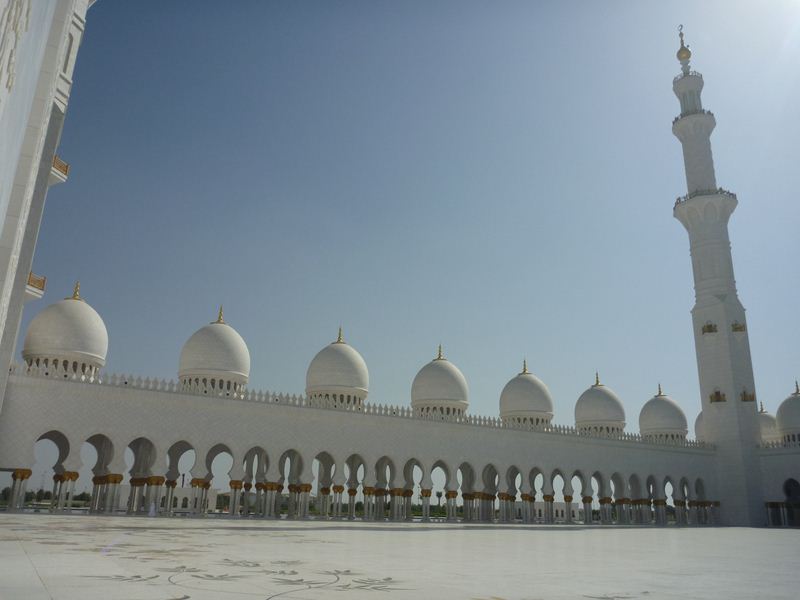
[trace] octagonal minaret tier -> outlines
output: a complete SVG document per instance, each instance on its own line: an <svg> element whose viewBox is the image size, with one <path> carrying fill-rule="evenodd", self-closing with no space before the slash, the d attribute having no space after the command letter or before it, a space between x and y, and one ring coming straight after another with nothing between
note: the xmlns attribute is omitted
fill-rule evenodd
<svg viewBox="0 0 800 600"><path fill-rule="evenodd" d="M763 500L761 496L760 469L756 448L761 440L755 397L755 388L744 309L737 296L727 223L737 204L736 195L717 186L709 137L716 124L713 114L703 108L701 98L703 83L702 75L690 69L691 50L685 45L682 30L677 57L681 65L681 73L673 80L673 90L680 102L681 113L673 122L672 131L682 144L688 194L675 202L674 215L685 227L689 235L696 301L692 313L702 406L704 440L717 446L719 496L725 499L721 507L722 517L727 524L760 525L763 520Z"/></svg>

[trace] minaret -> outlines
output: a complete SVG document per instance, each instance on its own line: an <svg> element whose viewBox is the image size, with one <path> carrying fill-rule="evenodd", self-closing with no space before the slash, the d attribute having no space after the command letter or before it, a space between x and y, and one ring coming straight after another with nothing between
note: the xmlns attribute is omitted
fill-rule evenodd
<svg viewBox="0 0 800 600"><path fill-rule="evenodd" d="M716 124L714 115L702 107L703 76L689 68L691 52L685 44L681 30L678 57L682 72L673 80L673 91L680 101L681 113L673 122L672 131L682 144L688 194L675 202L674 215L688 230L696 299L692 314L706 440L717 447L717 480L708 500L719 500L722 523L732 525L763 525L764 517L760 463L756 448L760 440L751 357L744 309L737 296L727 223L738 203L735 194L717 187L709 138Z"/></svg>

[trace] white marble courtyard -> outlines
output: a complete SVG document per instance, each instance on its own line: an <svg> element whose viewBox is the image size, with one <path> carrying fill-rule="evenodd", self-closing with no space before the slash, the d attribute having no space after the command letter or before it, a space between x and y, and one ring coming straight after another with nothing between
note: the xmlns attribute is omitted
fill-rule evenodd
<svg viewBox="0 0 800 600"><path fill-rule="evenodd" d="M484 526L318 522L281 522L2 514L0 518L0 599L71 599L184 600L356 598L522 600L544 599L795 598L799 582L796 551L800 538L798 530L739 529L617 528L566 526Z"/></svg>

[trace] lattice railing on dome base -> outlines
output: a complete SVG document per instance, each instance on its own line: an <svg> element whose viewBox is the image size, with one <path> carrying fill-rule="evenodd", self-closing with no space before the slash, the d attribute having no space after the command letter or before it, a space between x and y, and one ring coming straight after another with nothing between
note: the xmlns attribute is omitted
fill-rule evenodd
<svg viewBox="0 0 800 600"><path fill-rule="evenodd" d="M432 413L425 415L416 415L411 407L370 403L360 405L344 405L332 399L320 398L310 399L302 395L278 393L245 389L238 393L225 393L218 390L185 390L179 381L119 374L102 374L97 378L34 367L14 363L9 370L12 375L51 379L56 381L146 390L156 392L226 398L239 401L313 409L343 411L367 415L441 422L460 425L498 429L529 431L543 434L582 437L643 444L651 446L664 446L713 449L713 445L695 440L652 440L644 439L639 433L615 433L579 432L575 427L560 425L537 425L529 423L503 422L500 418L477 415L447 415Z"/></svg>

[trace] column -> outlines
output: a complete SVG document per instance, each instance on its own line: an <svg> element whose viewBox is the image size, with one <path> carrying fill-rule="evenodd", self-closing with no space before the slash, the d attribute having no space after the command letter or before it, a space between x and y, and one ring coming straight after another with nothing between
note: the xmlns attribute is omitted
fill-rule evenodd
<svg viewBox="0 0 800 600"><path fill-rule="evenodd" d="M50 508L50 512L56 512L58 505L58 501L60 494L60 488L63 481L63 474L59 473L55 473L53 476L53 489L51 495ZM11 501L8 507L12 506ZM12 499L13 497L13 487L12 489Z"/></svg>
<svg viewBox="0 0 800 600"><path fill-rule="evenodd" d="M422 522L430 522L430 499L432 495L432 489L421 489L420 494L421 499L422 503Z"/></svg>
<svg viewBox="0 0 800 600"><path fill-rule="evenodd" d="M15 469L12 473L12 484L11 493L9 499L8 512L21 512L24 507L24 499L27 485L26 484L32 473L31 469Z"/></svg>
<svg viewBox="0 0 800 600"><path fill-rule="evenodd" d="M413 521L413 489L406 489L403 494L404 510L404 519L407 521Z"/></svg>
<svg viewBox="0 0 800 600"><path fill-rule="evenodd" d="M89 507L89 513L92 514L99 512L102 502L103 489L106 481L104 475L96 475L92 477L92 489Z"/></svg>
<svg viewBox="0 0 800 600"><path fill-rule="evenodd" d="M449 523L456 520L456 499L459 493L455 490L445 491L446 505L446 519Z"/></svg>
<svg viewBox="0 0 800 600"><path fill-rule="evenodd" d="M190 500L189 506L191 515L195 515L198 513L200 497L199 490L199 478L192 478L190 482L191 491Z"/></svg>
<svg viewBox="0 0 800 600"><path fill-rule="evenodd" d="M173 504L174 502L174 496L175 490L177 486L177 480L165 480L166 492L166 498L165 505L163 510L164 514L170 515L170 516L174 514Z"/></svg>
<svg viewBox="0 0 800 600"><path fill-rule="evenodd" d="M241 495L241 490L243 486L242 480L231 479L229 483L230 489L230 499L228 512L230 517L238 517L239 513L239 507Z"/></svg>
<svg viewBox="0 0 800 600"><path fill-rule="evenodd" d="M374 505L374 519L377 521L382 521L385 519L386 503L386 498L387 490L383 488L375 488L374 491L373 501Z"/></svg>
<svg viewBox="0 0 800 600"><path fill-rule="evenodd" d="M110 515L114 514L119 505L119 497L120 491L119 486L124 478L122 474L117 474L111 473L106 476L107 482L107 487L105 497L104 513Z"/></svg>
<svg viewBox="0 0 800 600"><path fill-rule="evenodd" d="M676 525L681 526L686 525L686 516L685 501L681 499L675 499L674 502L676 521Z"/></svg>
<svg viewBox="0 0 800 600"><path fill-rule="evenodd" d="M688 500L688 525L694 526L698 526L698 512L697 501L693 500Z"/></svg>
<svg viewBox="0 0 800 600"><path fill-rule="evenodd" d="M666 515L666 499L659 499L661 498L652 500L654 514L655 512L655 524L659 526L664 526L667 524Z"/></svg>
<svg viewBox="0 0 800 600"><path fill-rule="evenodd" d="M592 506L592 496L583 496L582 501L584 512L584 523L589 525L593 524Z"/></svg>
<svg viewBox="0 0 800 600"><path fill-rule="evenodd" d="M571 524L575 521L572 516L573 508L573 495L563 495L565 506L565 521L567 524Z"/></svg>
<svg viewBox="0 0 800 600"><path fill-rule="evenodd" d="M243 488L241 501L242 511L242 515L246 517L251 514L251 489L253 488L253 484L249 481L243 483Z"/></svg>
<svg viewBox="0 0 800 600"><path fill-rule="evenodd" d="M337 519L341 518L342 514L342 496L345 490L344 485L338 484L333 486L334 497L333 504L333 516Z"/></svg>
<svg viewBox="0 0 800 600"><path fill-rule="evenodd" d="M628 508L630 500L624 497L616 499L615 505L617 516L617 524L628 524L630 521Z"/></svg>
<svg viewBox="0 0 800 600"><path fill-rule="evenodd" d="M310 497L310 493L312 489L312 484L300 484L298 491L300 495L300 519L307 519L309 515Z"/></svg>
<svg viewBox="0 0 800 600"><path fill-rule="evenodd" d="M357 487L351 487L347 489L348 497L348 520L354 520L356 517L356 503ZM366 508L366 501L365 506Z"/></svg>
<svg viewBox="0 0 800 600"><path fill-rule="evenodd" d="M544 517L545 523L550 524L554 524L554 509L553 505L554 501L554 495L550 494L543 494L544 510Z"/></svg>
<svg viewBox="0 0 800 600"><path fill-rule="evenodd" d="M331 499L330 493L331 491L330 487L323 487L319 489L319 494L318 498L320 501L319 513L319 517L323 519L328 519L330 516L330 507L329 507Z"/></svg>
<svg viewBox="0 0 800 600"><path fill-rule="evenodd" d="M65 497L65 502L64 506L68 512L72 512L72 506L75 487L75 483L79 477L79 473L76 471L65 471L65 481L68 481L67 490ZM24 494L24 486L23 487L23 496Z"/></svg>
<svg viewBox="0 0 800 600"><path fill-rule="evenodd" d="M713 501L709 503L709 525L717 525L719 522L719 508L721 504L719 501Z"/></svg>
<svg viewBox="0 0 800 600"><path fill-rule="evenodd" d="M609 497L603 497L599 499L601 523L606 525L611 524L611 507L612 499Z"/></svg>

